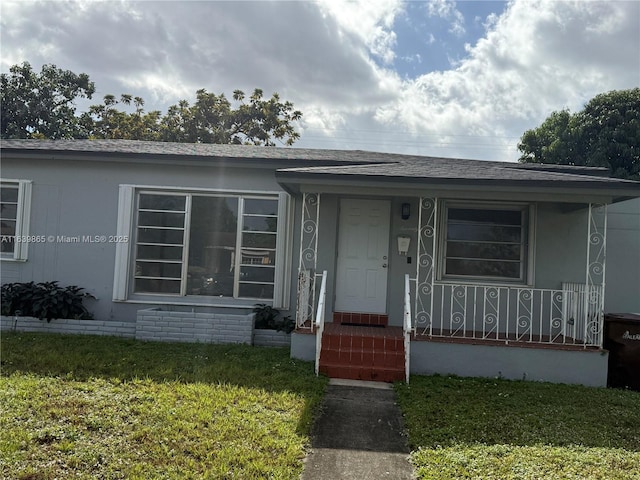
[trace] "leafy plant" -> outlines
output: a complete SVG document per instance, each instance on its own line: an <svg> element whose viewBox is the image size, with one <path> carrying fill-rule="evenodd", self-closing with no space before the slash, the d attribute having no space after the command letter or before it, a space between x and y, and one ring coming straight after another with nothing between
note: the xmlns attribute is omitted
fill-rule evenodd
<svg viewBox="0 0 640 480"><path fill-rule="evenodd" d="M28 315L24 312L30 312L31 310L32 297L35 285L33 281L28 283L13 283L1 285L1 314L6 316L13 315Z"/></svg>
<svg viewBox="0 0 640 480"><path fill-rule="evenodd" d="M282 318L279 318L280 312L278 309L266 304L255 304L253 311L255 314L255 328L260 329L267 329L286 332L284 333L291 333L295 328L295 320L290 316L286 316Z"/></svg>
<svg viewBox="0 0 640 480"><path fill-rule="evenodd" d="M96 298L81 287L75 286L60 287L57 281L36 283L32 282L3 284L1 290L2 314L9 316L30 316L49 321L59 318L86 319L93 319L92 315L83 304L85 298Z"/></svg>
<svg viewBox="0 0 640 480"><path fill-rule="evenodd" d="M255 314L255 328L262 329L276 329L276 320L280 313L278 309L266 304L255 304L253 311Z"/></svg>
<svg viewBox="0 0 640 480"><path fill-rule="evenodd" d="M282 331L287 334L292 332L295 328L295 319L290 316L286 316L276 320L276 331Z"/></svg>

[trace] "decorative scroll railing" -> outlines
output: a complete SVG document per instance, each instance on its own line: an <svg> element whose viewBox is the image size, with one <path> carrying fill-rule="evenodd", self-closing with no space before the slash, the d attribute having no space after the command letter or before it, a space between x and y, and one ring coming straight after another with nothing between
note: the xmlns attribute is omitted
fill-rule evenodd
<svg viewBox="0 0 640 480"><path fill-rule="evenodd" d="M607 226L607 205L595 204L590 204L588 212L588 240L587 245L586 280L584 287L587 293L583 299L582 310L588 313L591 310L599 311L601 323L603 319L604 301L605 281ZM597 299L594 294L588 292L599 292Z"/></svg>
<svg viewBox="0 0 640 480"><path fill-rule="evenodd" d="M586 242L586 267L584 283L562 283L562 289L557 290L502 286L446 283L438 280L436 265L438 261L438 212L439 200L435 198L421 198L419 211L413 326L415 333L432 336L540 343L563 344L602 347L606 254L607 206L598 204L588 204L586 211L586 220L588 228Z"/></svg>
<svg viewBox="0 0 640 480"><path fill-rule="evenodd" d="M417 265L415 300L415 328L427 328L432 322L432 313L434 302L434 296L433 285L435 277L435 263L437 247L437 236L438 198L421 198L418 218Z"/></svg>
<svg viewBox="0 0 640 480"><path fill-rule="evenodd" d="M299 263L297 293L296 328L313 328L313 317L315 310L316 288L316 277L318 242L318 231L320 200L320 194L304 193L302 202Z"/></svg>
<svg viewBox="0 0 640 480"><path fill-rule="evenodd" d="M434 284L432 293L433 305L430 321L417 324L415 331L418 335L501 341L505 343L518 342L573 345L602 347L603 322L602 305L603 287L581 284L566 284L563 290L538 289L501 286L448 284Z"/></svg>

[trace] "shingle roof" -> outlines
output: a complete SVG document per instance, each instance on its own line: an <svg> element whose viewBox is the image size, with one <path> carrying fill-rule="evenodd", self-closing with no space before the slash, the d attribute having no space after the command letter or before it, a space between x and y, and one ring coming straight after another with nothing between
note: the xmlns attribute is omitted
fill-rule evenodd
<svg viewBox="0 0 640 480"><path fill-rule="evenodd" d="M62 153L108 154L158 156L170 156L233 159L263 159L268 160L297 161L301 163L305 161L327 163L365 163L388 162L393 154L359 151L306 149L283 147L268 147L248 145L228 145L220 144L156 142L129 140L34 140L8 139L1 141L0 146L2 150L22 151L52 151Z"/></svg>
<svg viewBox="0 0 640 480"><path fill-rule="evenodd" d="M82 154L97 156L136 156L162 158L196 158L202 160L270 160L283 163L277 174L279 179L293 179L299 177L313 177L352 178L356 176L373 180L377 179L396 180L403 178L441 182L520 182L549 184L586 185L640 189L640 182L636 182L605 177L606 169L563 165L547 165L434 157L351 150L327 150L254 146L244 145L196 144L119 140L2 140L0 147L3 152L56 152L60 154Z"/></svg>
<svg viewBox="0 0 640 480"><path fill-rule="evenodd" d="M405 178L432 180L458 180L479 181L483 180L541 182L586 182L616 184L623 183L625 187L637 185L640 189L640 183L603 176L607 169L586 169L581 167L559 166L565 168L542 168L525 164L504 162L426 157L419 157L418 159L410 158L391 163L359 165L345 165L287 168L278 170L280 177L311 176L329 175L334 176L364 176L370 178L400 179Z"/></svg>

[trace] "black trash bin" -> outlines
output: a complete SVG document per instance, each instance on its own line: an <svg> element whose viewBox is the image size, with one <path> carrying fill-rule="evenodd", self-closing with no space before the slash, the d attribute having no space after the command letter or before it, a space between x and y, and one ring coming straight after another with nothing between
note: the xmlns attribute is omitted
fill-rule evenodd
<svg viewBox="0 0 640 480"><path fill-rule="evenodd" d="M632 314L605 314L604 333L604 348L609 351L608 364L608 387L625 388L640 391L640 314Z"/></svg>

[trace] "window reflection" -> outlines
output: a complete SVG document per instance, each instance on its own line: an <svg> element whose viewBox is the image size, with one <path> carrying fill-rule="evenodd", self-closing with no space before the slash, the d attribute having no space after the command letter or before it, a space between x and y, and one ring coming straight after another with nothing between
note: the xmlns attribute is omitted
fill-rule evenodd
<svg viewBox="0 0 640 480"><path fill-rule="evenodd" d="M138 207L134 291L144 293L179 294L224 297L241 297L261 299L272 299L274 290L278 218L278 200L274 198L257 198L234 195L170 194L144 192L139 194ZM188 251L186 269L184 265L184 257Z"/></svg>
<svg viewBox="0 0 640 480"><path fill-rule="evenodd" d="M192 207L190 231L188 275L187 282L187 294L194 295L227 296L233 296L238 213L238 198L226 197L213 197L193 196L192 201Z"/></svg>
<svg viewBox="0 0 640 480"><path fill-rule="evenodd" d="M505 209L448 207L447 218L444 271L445 275L465 277L480 277L496 279L523 280L524 276L526 252L525 243L526 233L526 210L522 208Z"/></svg>

